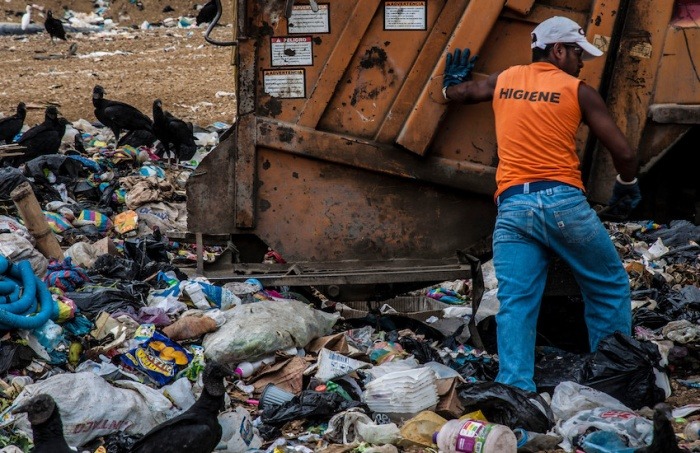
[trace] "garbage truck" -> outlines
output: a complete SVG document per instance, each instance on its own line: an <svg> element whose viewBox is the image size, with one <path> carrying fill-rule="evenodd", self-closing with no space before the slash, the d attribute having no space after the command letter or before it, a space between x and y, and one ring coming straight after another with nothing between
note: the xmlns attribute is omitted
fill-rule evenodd
<svg viewBox="0 0 700 453"><path fill-rule="evenodd" d="M236 91L237 112L233 126L222 135L219 145L203 160L187 182L188 230L202 242L225 238L234 254L209 277L225 280L261 276L276 284L313 285L330 298L353 298L363 291L389 294L420 284L468 276L476 270L470 256L488 256L496 209L493 198L498 157L491 104L461 105L446 103L441 92L445 55L465 46L479 56L473 75L475 79L531 60L530 33L537 24L552 16L565 16L581 24L588 40L605 52L603 56L586 62L580 77L602 94L615 120L640 157L642 189L647 207L684 200L683 212L692 218L698 210L697 145L697 125L700 121L700 0L233 0L231 37L226 44L232 45L231 72ZM576 140L590 203L604 205L611 192L616 173L608 154L582 124ZM673 157L673 169L655 176L654 171ZM262 263L271 249L278 259Z"/></svg>

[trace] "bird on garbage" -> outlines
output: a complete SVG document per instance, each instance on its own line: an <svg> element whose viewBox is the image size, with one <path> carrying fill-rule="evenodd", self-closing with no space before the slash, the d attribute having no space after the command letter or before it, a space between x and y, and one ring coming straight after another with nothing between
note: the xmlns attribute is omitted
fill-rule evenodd
<svg viewBox="0 0 700 453"><path fill-rule="evenodd" d="M95 108L94 113L96 117L102 124L111 129L115 137L115 143L118 143L121 132L123 129L131 131L140 130L153 131L153 123L151 119L136 108L123 102L108 100L104 98L105 91L103 87L99 85L95 85L93 92L93 104Z"/></svg>
<svg viewBox="0 0 700 453"><path fill-rule="evenodd" d="M61 21L53 17L51 10L48 10L46 18L44 24L46 30L49 34L51 38L52 43L55 43L55 39L66 40L66 35L65 30Z"/></svg>
<svg viewBox="0 0 700 453"><path fill-rule="evenodd" d="M82 137L82 135L80 132L75 135L74 140L74 147L77 152L83 155L86 155L87 153L86 149L85 149Z"/></svg>
<svg viewBox="0 0 700 453"><path fill-rule="evenodd" d="M164 147L165 153L169 154L171 149L171 144L173 145L176 161L191 159L195 154L197 147L194 140L192 126L182 120L175 117L167 111L163 111L162 107L162 103L160 99L156 99L153 104L153 117L154 121L153 130L156 136Z"/></svg>
<svg viewBox="0 0 700 453"><path fill-rule="evenodd" d="M203 23L209 23L213 20L215 16L217 11L217 7L215 1L216 0L209 0L209 2L204 5L199 11L196 17L196 25L200 25Z"/></svg>
<svg viewBox="0 0 700 453"><path fill-rule="evenodd" d="M31 21L31 9L32 9L31 5L27 5L25 14L23 14L21 21L21 29L25 31L28 27Z"/></svg>
<svg viewBox="0 0 700 453"><path fill-rule="evenodd" d="M158 453L162 452L175 453L210 453L215 449L222 437L222 429L217 417L220 411L224 409L225 398L225 377L233 374L219 363L211 362L206 365L203 376L204 387L200 396L193 406L179 416L169 420L154 428L135 443L131 449L131 453Z"/></svg>
<svg viewBox="0 0 700 453"><path fill-rule="evenodd" d="M56 154L60 147L62 138L65 133L66 126L71 123L67 119L57 116L60 114L55 106L50 106L46 108L44 122L31 128L21 136L17 143L25 148L24 155L10 158L6 161L11 165L16 167L26 162L42 155L51 154Z"/></svg>
<svg viewBox="0 0 700 453"><path fill-rule="evenodd" d="M17 106L15 114L6 118L0 119L0 141L3 141L8 144L13 142L14 137L19 133L24 123L26 116L26 105L21 101Z"/></svg>
<svg viewBox="0 0 700 453"><path fill-rule="evenodd" d="M12 410L12 414L26 413L32 429L34 447L30 452L37 453L76 453L69 446L64 438L62 422L59 409L54 400L49 394L38 394Z"/></svg>
<svg viewBox="0 0 700 453"><path fill-rule="evenodd" d="M659 403L654 407L653 424L653 439L650 445L637 449L634 453L679 453L688 451L680 448L671 422L673 418L671 409L669 405L665 403Z"/></svg>

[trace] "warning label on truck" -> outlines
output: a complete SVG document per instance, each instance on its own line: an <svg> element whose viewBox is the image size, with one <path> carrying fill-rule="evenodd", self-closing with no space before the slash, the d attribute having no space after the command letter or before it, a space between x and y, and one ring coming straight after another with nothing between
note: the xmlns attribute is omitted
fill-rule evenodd
<svg viewBox="0 0 700 453"><path fill-rule="evenodd" d="M385 1L384 6L384 30L427 30L427 1Z"/></svg>
<svg viewBox="0 0 700 453"><path fill-rule="evenodd" d="M329 4L317 4L318 8L315 12L310 5L294 5L292 9L292 13L287 23L288 34L319 34L330 33L329 8Z"/></svg>
<svg viewBox="0 0 700 453"><path fill-rule="evenodd" d="M308 66L313 65L312 40L310 36L301 36L297 37L271 37L271 62L272 66Z"/></svg>
<svg viewBox="0 0 700 453"><path fill-rule="evenodd" d="M306 98L305 87L305 69L288 69L286 70L263 70L263 91L273 97L290 99L297 98Z"/></svg>

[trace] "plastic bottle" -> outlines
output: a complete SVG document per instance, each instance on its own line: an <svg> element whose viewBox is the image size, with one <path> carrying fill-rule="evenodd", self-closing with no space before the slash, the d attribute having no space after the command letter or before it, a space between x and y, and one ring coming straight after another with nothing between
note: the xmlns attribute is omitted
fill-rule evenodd
<svg viewBox="0 0 700 453"><path fill-rule="evenodd" d="M517 442L515 434L506 426L473 420L450 420L437 432L433 436L433 442L437 444L441 452L448 453L460 452L465 453L515 453L517 449Z"/></svg>
<svg viewBox="0 0 700 453"><path fill-rule="evenodd" d="M264 364L269 364L274 363L276 357L272 356L271 357L267 357L255 362L243 362L239 363L234 371L234 373L238 375L242 378L246 378L250 376L258 370Z"/></svg>
<svg viewBox="0 0 700 453"><path fill-rule="evenodd" d="M686 440L690 441L694 441L700 439L700 420L696 420L689 423L686 427L684 431L685 436Z"/></svg>

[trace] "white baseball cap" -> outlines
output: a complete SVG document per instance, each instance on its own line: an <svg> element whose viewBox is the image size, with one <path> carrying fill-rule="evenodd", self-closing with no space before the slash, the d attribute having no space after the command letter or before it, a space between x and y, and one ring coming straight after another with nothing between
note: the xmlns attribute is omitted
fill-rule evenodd
<svg viewBox="0 0 700 453"><path fill-rule="evenodd" d="M542 22L535 28L531 34L532 38L531 48L537 48L544 49L547 45L556 43L573 44L577 44L584 50L583 59L586 60L603 55L603 52L592 44L587 41L584 30L574 21L568 18L559 16L555 16Z"/></svg>

